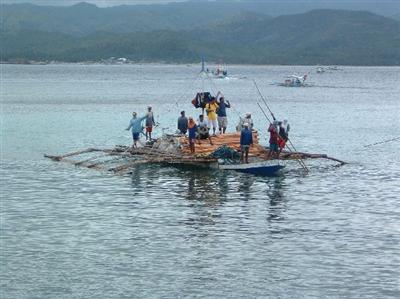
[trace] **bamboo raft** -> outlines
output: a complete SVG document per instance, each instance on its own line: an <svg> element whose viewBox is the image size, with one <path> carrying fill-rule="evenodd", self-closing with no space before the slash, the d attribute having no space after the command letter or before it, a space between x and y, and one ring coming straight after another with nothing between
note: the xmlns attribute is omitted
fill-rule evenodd
<svg viewBox="0 0 400 299"><path fill-rule="evenodd" d="M211 136L212 145L208 139L198 140L195 145L195 156L200 156L209 155L216 150L221 146L225 145L237 151L240 151L240 132L235 133L229 133L221 135ZM264 156L268 153L263 146L260 145L257 131L253 131L253 145L249 154L250 157L255 157ZM179 141L182 146L181 151L184 154L190 154L189 141L187 137L180 137Z"/></svg>
<svg viewBox="0 0 400 299"><path fill-rule="evenodd" d="M217 149L224 145L236 150L240 148L240 133L232 133L211 137L212 145L208 139L200 141L200 144L196 143L196 154L191 154L189 149L188 138L174 135L167 135L161 138L153 144L139 148L134 148L126 146L116 146L111 149L106 149L90 148L62 155L43 155L53 161L69 163L77 167L83 167L120 174L129 173L133 167L142 164L157 164L179 166L218 168L218 159L210 156ZM323 154L313 154L298 152L293 152L283 151L280 155L279 160L320 159L328 159L337 162L341 165L346 163L342 161ZM255 161L264 161L269 160L269 150L259 144L257 132L253 131L253 145L250 151L250 157Z"/></svg>

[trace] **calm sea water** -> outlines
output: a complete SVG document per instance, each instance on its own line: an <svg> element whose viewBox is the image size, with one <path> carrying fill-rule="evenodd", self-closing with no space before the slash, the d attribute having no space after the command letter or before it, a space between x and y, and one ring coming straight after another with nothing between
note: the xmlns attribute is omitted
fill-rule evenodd
<svg viewBox="0 0 400 299"><path fill-rule="evenodd" d="M151 65L92 66L77 65L21 66L1 65L1 286L1 298L265 298L400 298L400 141L368 147L364 145L400 136L400 68L376 67L349 67L319 75L312 71L309 80L314 86L306 88L286 88L273 85L292 73L302 74L311 71L310 67L268 67L234 66L229 68L232 79L210 82L195 79L199 66ZM196 116L198 111L191 107L190 100L198 89L222 90L234 107L229 112L229 126L232 131L239 115L250 111L265 143L266 122L257 105L260 101L253 83L254 78L278 118L287 118L292 126L291 136L298 150L326 154L347 161L348 165L337 167L326 161L307 162L312 172L305 176L295 165L276 178L255 177L228 172L196 171L142 165L134 169L132 175L117 176L45 160L43 154L60 154L88 147L110 147L115 144L130 144L130 134L125 130L133 110L143 114L148 104L153 105L159 126L154 133L174 132L179 111Z"/></svg>

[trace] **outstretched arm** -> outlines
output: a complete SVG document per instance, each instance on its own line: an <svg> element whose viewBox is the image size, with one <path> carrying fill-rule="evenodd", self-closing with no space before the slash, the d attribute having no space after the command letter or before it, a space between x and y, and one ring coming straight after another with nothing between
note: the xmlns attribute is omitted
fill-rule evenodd
<svg viewBox="0 0 400 299"><path fill-rule="evenodd" d="M126 130L130 130L132 126L132 122L130 122L128 128L127 126Z"/></svg>

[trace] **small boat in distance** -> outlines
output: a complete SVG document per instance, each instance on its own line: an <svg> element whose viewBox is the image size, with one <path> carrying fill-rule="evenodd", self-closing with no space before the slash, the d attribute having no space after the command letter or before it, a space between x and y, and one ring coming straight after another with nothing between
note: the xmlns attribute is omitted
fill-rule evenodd
<svg viewBox="0 0 400 299"><path fill-rule="evenodd" d="M286 87L305 87L306 85L305 81L307 80L307 74L306 74L302 76L292 75L287 77L283 83L278 84L278 85Z"/></svg>
<svg viewBox="0 0 400 299"><path fill-rule="evenodd" d="M316 73L321 74L325 72L325 69L322 67L318 67L317 66Z"/></svg>
<svg viewBox="0 0 400 299"><path fill-rule="evenodd" d="M336 71L343 70L337 66L329 66L328 65L327 70L332 71Z"/></svg>
<svg viewBox="0 0 400 299"><path fill-rule="evenodd" d="M211 70L207 67L206 69L205 66L205 62L203 57L202 59L202 67L201 72L204 72L208 74L208 75L212 75L215 78L219 79L223 79L228 78L228 74L226 64L220 62L217 66L215 70Z"/></svg>
<svg viewBox="0 0 400 299"><path fill-rule="evenodd" d="M228 75L226 64L224 64L221 63L217 65L216 69L212 71L212 73L216 78L223 79L227 77Z"/></svg>

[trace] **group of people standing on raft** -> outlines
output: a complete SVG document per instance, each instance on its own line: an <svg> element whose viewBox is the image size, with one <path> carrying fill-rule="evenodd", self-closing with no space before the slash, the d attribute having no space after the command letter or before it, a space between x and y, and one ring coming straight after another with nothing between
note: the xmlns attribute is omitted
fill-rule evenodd
<svg viewBox="0 0 400 299"><path fill-rule="evenodd" d="M216 136L217 125L220 134L225 134L228 123L226 109L231 107L230 102L225 100L219 91L216 97L210 97L208 102L199 107L206 111L207 121L204 117L204 114L201 114L196 122L193 117L186 117L185 111L181 111L181 115L178 119L177 126L179 134L184 135L188 133L189 143L191 153L195 153L195 144L196 140L200 143L199 139L208 139L211 145L213 145L209 130L212 128L213 132L212 136ZM283 149L288 139L288 135L290 127L287 121L275 121L267 128L270 135L269 143L270 147L269 157L278 158L280 153ZM126 130L131 130L133 139L133 147L136 148L142 132L144 127L146 129L146 140L152 141L151 133L153 128L156 124L154 118L152 107L149 106L146 116L138 117L136 112L132 112L132 118ZM248 164L248 158L250 147L253 143L253 137L252 133L253 127L253 121L250 113L246 113L245 118L240 118L240 123L236 126L236 130L241 132L240 138L241 154L241 161ZM141 125L145 119L145 127ZM200 95L200 99L205 95Z"/></svg>

